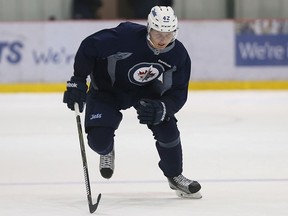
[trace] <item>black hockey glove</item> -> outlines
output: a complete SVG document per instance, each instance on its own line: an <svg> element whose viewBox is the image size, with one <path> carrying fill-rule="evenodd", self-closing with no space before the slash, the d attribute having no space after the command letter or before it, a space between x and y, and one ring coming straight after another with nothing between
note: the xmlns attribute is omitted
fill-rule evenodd
<svg viewBox="0 0 288 216"><path fill-rule="evenodd" d="M63 102L66 103L69 109L74 110L74 104L77 103L78 103L79 107L79 111L82 112L84 108L84 105L86 101L86 95L87 89L86 80L82 80L84 79L78 77L72 76L70 81L67 81L67 85L66 86L67 90L64 93L64 95Z"/></svg>
<svg viewBox="0 0 288 216"><path fill-rule="evenodd" d="M159 100L141 99L139 102L138 106L136 108L138 116L138 120L139 119L141 124L151 124L156 125L160 123L165 119L166 113L166 107L164 103Z"/></svg>

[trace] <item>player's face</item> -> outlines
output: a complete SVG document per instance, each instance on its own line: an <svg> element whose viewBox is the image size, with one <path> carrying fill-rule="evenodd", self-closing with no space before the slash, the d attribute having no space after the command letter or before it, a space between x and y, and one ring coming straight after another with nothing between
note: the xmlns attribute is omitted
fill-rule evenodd
<svg viewBox="0 0 288 216"><path fill-rule="evenodd" d="M163 49L170 43L174 36L174 32L160 32L153 29L151 29L150 34L150 39L153 44L151 44L154 48L159 49Z"/></svg>

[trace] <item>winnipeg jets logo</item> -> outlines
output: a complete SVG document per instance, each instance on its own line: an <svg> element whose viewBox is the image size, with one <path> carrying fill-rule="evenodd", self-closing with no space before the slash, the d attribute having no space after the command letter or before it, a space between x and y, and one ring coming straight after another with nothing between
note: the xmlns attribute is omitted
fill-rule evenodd
<svg viewBox="0 0 288 216"><path fill-rule="evenodd" d="M161 75L163 74L164 70L163 66L158 63L139 63L131 68L128 73L128 77L131 83L138 85L144 85L156 79Z"/></svg>
<svg viewBox="0 0 288 216"><path fill-rule="evenodd" d="M153 66L151 65L148 69L144 69L144 71L140 71L138 72L139 80L143 80L141 81L144 82L155 76L155 74L157 73L153 72Z"/></svg>

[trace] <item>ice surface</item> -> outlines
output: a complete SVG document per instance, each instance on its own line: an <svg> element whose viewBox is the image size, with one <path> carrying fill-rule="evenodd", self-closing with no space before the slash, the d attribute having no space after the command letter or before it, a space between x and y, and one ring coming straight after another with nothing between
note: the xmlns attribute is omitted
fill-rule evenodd
<svg viewBox="0 0 288 216"><path fill-rule="evenodd" d="M123 111L124 118L115 136L116 168L112 180L101 179L98 169L98 156L86 146L92 192L94 203L98 193L102 192L102 199L94 215L137 216L157 215L206 216L288 216L288 95L288 91L194 91L189 93L189 98L183 110L177 115L184 153L184 175L201 182L203 199L199 200L179 199L169 187L157 164L159 160L151 133L145 126L138 124L134 109ZM62 94L0 94L0 173L0 216L63 216L90 215L88 209L75 116L62 102Z"/></svg>

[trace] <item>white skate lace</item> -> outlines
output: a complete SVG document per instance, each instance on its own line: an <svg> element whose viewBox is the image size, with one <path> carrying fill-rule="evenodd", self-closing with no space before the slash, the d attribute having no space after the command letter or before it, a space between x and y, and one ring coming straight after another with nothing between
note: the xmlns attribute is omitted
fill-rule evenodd
<svg viewBox="0 0 288 216"><path fill-rule="evenodd" d="M180 175L176 177L173 177L173 180L180 186L184 187L188 190L189 185L194 181L191 180L186 178L182 175Z"/></svg>
<svg viewBox="0 0 288 216"><path fill-rule="evenodd" d="M105 155L101 155L100 158L100 168L108 168L113 169L113 151L111 151L111 152Z"/></svg>

